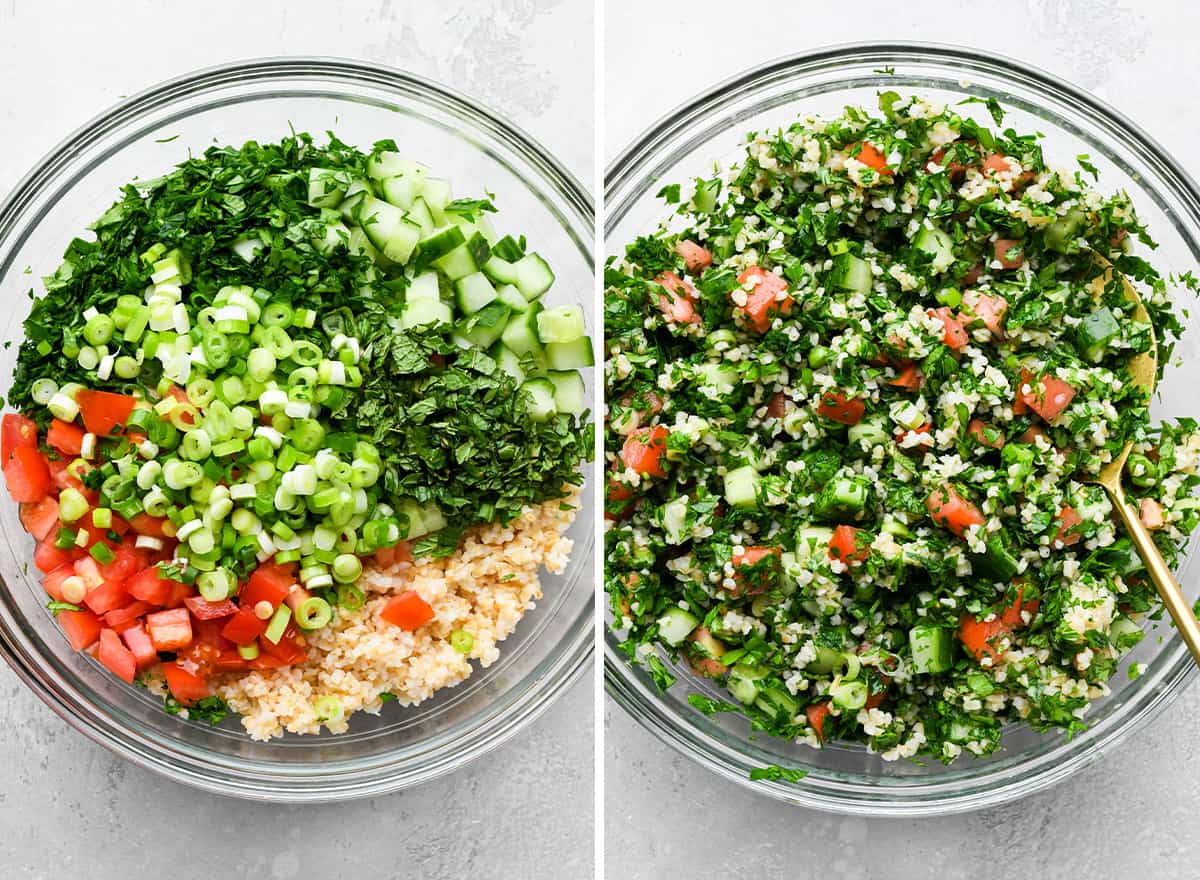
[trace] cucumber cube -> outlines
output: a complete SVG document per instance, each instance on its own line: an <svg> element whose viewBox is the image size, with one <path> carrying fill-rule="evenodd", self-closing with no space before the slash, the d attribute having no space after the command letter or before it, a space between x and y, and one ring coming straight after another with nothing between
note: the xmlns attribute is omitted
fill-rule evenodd
<svg viewBox="0 0 1200 880"><path fill-rule="evenodd" d="M526 298L531 301L540 298L553 284L555 277L545 260L534 252L525 256L512 265L515 272L515 278L513 282Z"/></svg>
<svg viewBox="0 0 1200 880"><path fill-rule="evenodd" d="M933 674L948 671L953 666L953 642L950 629L929 625L919 625L909 630L909 641L914 671L919 673Z"/></svg>
<svg viewBox="0 0 1200 880"><path fill-rule="evenodd" d="M456 301L459 309L465 314L469 315L473 314L497 299L497 292L485 275L479 271L458 279L455 283Z"/></svg>
<svg viewBox="0 0 1200 880"><path fill-rule="evenodd" d="M495 282L502 284L516 285L517 277L517 271L514 264L492 254L483 266L484 273Z"/></svg>
<svg viewBox="0 0 1200 880"><path fill-rule="evenodd" d="M677 607L668 608L661 618L657 621L660 639L671 646L677 646L683 643L699 624L699 619L687 611Z"/></svg>
<svg viewBox="0 0 1200 880"><path fill-rule="evenodd" d="M318 208L335 208L340 205L351 183L351 179L349 173L343 170L313 167L309 171L307 203L311 206Z"/></svg>
<svg viewBox="0 0 1200 880"><path fill-rule="evenodd" d="M465 341L468 345L485 349L494 344L499 338L507 323L510 312L507 306L497 302L493 302L482 308L475 314L459 322L456 328L456 341Z"/></svg>
<svg viewBox="0 0 1200 880"><path fill-rule="evenodd" d="M557 412L573 415L581 415L587 408L587 396L584 382L580 374L576 371L552 371L548 372L547 377L554 386L554 399Z"/></svg>
<svg viewBox="0 0 1200 880"><path fill-rule="evenodd" d="M437 300L428 300L421 299L407 302L402 313L401 324L404 329L410 329L423 326L432 326L439 329L450 326L452 319L452 312L449 306Z"/></svg>
<svg viewBox="0 0 1200 880"><path fill-rule="evenodd" d="M535 421L542 422L549 420L557 413L554 397L555 387L548 379L541 377L528 380L522 384L521 391L525 394L527 408L531 418Z"/></svg>
<svg viewBox="0 0 1200 880"><path fill-rule="evenodd" d="M531 354L536 358L541 358L543 354L543 346L539 339L537 331L537 319L542 309L540 303L533 303L525 312L513 314L502 334L501 338L506 347L519 356Z"/></svg>
<svg viewBox="0 0 1200 880"><path fill-rule="evenodd" d="M519 384L525 382L526 374L520 363L520 357L502 343L496 342L488 353L495 360L502 371L510 376Z"/></svg>
<svg viewBox="0 0 1200 880"><path fill-rule="evenodd" d="M542 343L563 342L571 342L585 335L585 321L582 308L577 305L567 305L544 310L537 314L537 336Z"/></svg>
<svg viewBox="0 0 1200 880"><path fill-rule="evenodd" d="M406 293L406 302L412 302L418 300L440 301L440 287L437 272L428 271L415 276L410 283Z"/></svg>
<svg viewBox="0 0 1200 880"><path fill-rule="evenodd" d="M496 288L497 299L502 302L515 312L525 312L529 307L529 303L523 296L516 287L510 284L503 284Z"/></svg>
<svg viewBox="0 0 1200 880"><path fill-rule="evenodd" d="M570 342L553 342L545 344L545 354L548 367L553 370L581 369L594 366L594 356L592 342L589 336L583 336Z"/></svg>
<svg viewBox="0 0 1200 880"><path fill-rule="evenodd" d="M662 522L667 542L674 545L678 545L684 542L691 534L686 527L686 521L688 510L688 497L680 496L667 503L662 509Z"/></svg>
<svg viewBox="0 0 1200 880"><path fill-rule="evenodd" d="M426 260L435 261L464 244L466 240L460 228L452 225L440 227L425 235L420 241L421 254Z"/></svg>
<svg viewBox="0 0 1200 880"><path fill-rule="evenodd" d="M727 501L735 507L744 508L751 508L756 506L760 479L758 472L748 465L727 472L724 477L724 495Z"/></svg>

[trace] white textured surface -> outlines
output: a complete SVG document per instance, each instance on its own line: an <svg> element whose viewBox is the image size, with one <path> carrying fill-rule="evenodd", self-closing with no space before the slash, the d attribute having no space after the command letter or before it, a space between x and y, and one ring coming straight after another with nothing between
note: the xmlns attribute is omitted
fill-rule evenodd
<svg viewBox="0 0 1200 880"><path fill-rule="evenodd" d="M0 665L0 862L10 878L226 877L286 878L531 878L550 863L561 878L590 877L592 858L592 683L589 675L514 742L451 777L398 795L345 805L302 808L265 807L197 793L130 766L71 730ZM0 0L0 193L6 192L41 155L79 124L120 99L166 78L221 62L281 54L319 54L361 58L408 69L443 81L509 116L549 147L583 181L593 179L591 5L570 0L504 0L492 4L459 0L430 4L383 0L321 3L211 0L200 5L157 2L68 2ZM567 33L588 35L578 40L562 40Z"/></svg>
<svg viewBox="0 0 1200 880"><path fill-rule="evenodd" d="M627 880L673 877L788 877L797 880L908 880L918 878L1107 878L1200 876L1200 778L1194 770L1200 746L1195 720L1200 708L1200 692L1194 687L1137 739L1055 789L1008 807L956 818L916 821L867 820L837 817L783 806L725 782L660 744L610 701L606 721L606 875ZM605 163L648 125L690 96L758 62L818 46L863 40L902 39L962 43L1021 58L1098 93L1178 154L1192 156L1200 127L1190 89L1176 87L1195 72L1200 12L1194 4L1151 2L1119 4L1109 0L1016 0L1010 3L859 0L855 3L730 3L693 0L686 5L607 0Z"/></svg>

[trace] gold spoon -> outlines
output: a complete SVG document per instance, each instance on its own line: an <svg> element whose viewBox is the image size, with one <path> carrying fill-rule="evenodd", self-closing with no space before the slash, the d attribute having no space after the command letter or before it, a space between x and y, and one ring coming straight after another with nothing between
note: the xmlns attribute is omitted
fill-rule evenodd
<svg viewBox="0 0 1200 880"><path fill-rule="evenodd" d="M1200 663L1200 625L1169 567L1154 542L1149 531L1142 522L1138 511L1133 510L1126 501L1122 483L1122 473L1133 444L1126 444L1118 456L1108 463L1094 479L1085 480L1102 486L1122 521L1162 600L1197 663ZM1153 394L1157 376L1157 339L1145 307L1133 286L1122 275L1125 297L1135 305L1134 320L1151 325L1151 346L1147 351L1132 358L1128 364L1133 384L1146 390L1147 400ZM1105 272L1091 283L1093 295L1098 299L1113 276L1112 267L1108 266Z"/></svg>

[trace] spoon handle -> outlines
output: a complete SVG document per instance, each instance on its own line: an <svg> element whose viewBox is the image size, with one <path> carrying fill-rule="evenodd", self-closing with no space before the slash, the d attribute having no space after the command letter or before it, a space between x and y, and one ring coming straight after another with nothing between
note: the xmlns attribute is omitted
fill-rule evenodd
<svg viewBox="0 0 1200 880"><path fill-rule="evenodd" d="M1105 487L1114 506L1146 567L1159 595L1197 663L1200 664L1200 624L1171 571L1154 542L1148 529L1143 525L1138 514L1126 503L1123 490Z"/></svg>

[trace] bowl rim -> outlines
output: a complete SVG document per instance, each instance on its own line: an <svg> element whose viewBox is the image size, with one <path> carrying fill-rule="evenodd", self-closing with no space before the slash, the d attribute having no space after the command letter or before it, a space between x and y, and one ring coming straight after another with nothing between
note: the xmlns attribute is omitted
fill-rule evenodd
<svg viewBox="0 0 1200 880"><path fill-rule="evenodd" d="M1153 686L1144 685L1141 711L1103 730L1101 736L1056 764L1044 764L1033 777L1005 779L999 788L980 783L958 792L913 795L898 787L885 789L862 782L814 788L808 784L749 779L749 770L756 765L742 749L721 744L693 720L679 721L660 696L635 679L625 658L615 649L608 625L604 625L603 677L607 694L643 727L663 743L719 775L757 793L791 805L857 816L902 817L945 815L1001 805L1048 788L1099 759L1107 749L1123 741L1167 707L1200 672L1178 639L1170 650L1174 654ZM960 45L920 41L885 40L838 43L781 56L735 73L668 111L636 137L605 167L604 190L607 222L623 218L628 203L642 194L649 165L657 154L700 116L713 116L778 80L796 81L806 74L827 73L839 64L913 64L945 71L983 72L1044 93L1053 91L1075 103L1073 108L1091 120L1122 129L1127 141L1165 180L1171 192L1190 201L1194 220L1200 218L1200 187L1160 143L1122 113L1096 97L1052 73L1009 56ZM872 789L905 796L887 801L870 795Z"/></svg>
<svg viewBox="0 0 1200 880"><path fill-rule="evenodd" d="M319 803L385 795L444 776L503 745L533 722L582 677L594 652L595 592L590 590L559 649L523 678L524 688L509 694L498 710L478 713L470 728L419 746L420 752L400 765L388 762L386 753L372 757L366 765L328 778L296 766L272 777L269 762L255 762L246 778L234 778L227 763L196 760L197 750L172 737L152 738L111 718L77 714L56 689L62 675L34 661L25 634L12 631L11 611L0 607L0 655L21 680L57 715L90 739L135 764L174 781L217 794L265 802L288 803ZM26 211L92 142L174 102L233 85L264 82L285 83L314 77L346 87L365 85L407 96L468 121L475 130L503 143L545 187L561 199L565 215L554 209L562 223L578 224L579 232L568 234L594 266L595 205L593 195L562 162L520 126L466 94L434 80L397 67L337 56L295 55L233 61L192 70L150 86L110 106L85 121L43 155L0 200L0 243L14 252L25 238L12 239ZM587 528L572 553L582 559L595 552L594 529ZM584 465L584 486L594 481L593 469ZM35 216L30 229L42 220Z"/></svg>

